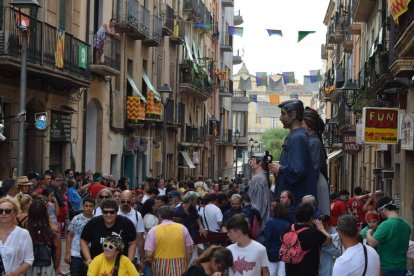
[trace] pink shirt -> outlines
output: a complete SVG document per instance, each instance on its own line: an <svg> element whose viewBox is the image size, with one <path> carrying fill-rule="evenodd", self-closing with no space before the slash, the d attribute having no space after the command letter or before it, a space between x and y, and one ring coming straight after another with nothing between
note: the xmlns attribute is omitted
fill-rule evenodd
<svg viewBox="0 0 414 276"><path fill-rule="evenodd" d="M148 233L146 238L145 245L145 250L148 251L155 251L156 243L156 227L152 227ZM183 225L182 226L183 237L185 244L186 247L191 246L193 245L193 241L189 233L187 228ZM170 220L164 220L158 225L165 225L174 224L176 223Z"/></svg>

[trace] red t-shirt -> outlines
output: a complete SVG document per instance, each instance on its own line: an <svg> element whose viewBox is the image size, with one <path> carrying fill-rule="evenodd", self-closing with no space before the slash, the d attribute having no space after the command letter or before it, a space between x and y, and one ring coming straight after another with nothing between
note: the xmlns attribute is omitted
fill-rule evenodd
<svg viewBox="0 0 414 276"><path fill-rule="evenodd" d="M89 186L88 190L89 194L94 198L96 198L98 193L99 193L99 191L105 188L107 188L107 187L101 184L97 183L93 183Z"/></svg>
<svg viewBox="0 0 414 276"><path fill-rule="evenodd" d="M337 225L338 219L340 215L347 213L347 208L344 202L339 200L337 200L332 203L331 204L331 215L330 219L331 225L332 226L336 227Z"/></svg>
<svg viewBox="0 0 414 276"><path fill-rule="evenodd" d="M349 203L350 213L356 217L361 224L365 224L365 214L363 211L363 206L365 205L365 201L364 200L360 200L359 203L356 199L356 197L352 197L349 201Z"/></svg>

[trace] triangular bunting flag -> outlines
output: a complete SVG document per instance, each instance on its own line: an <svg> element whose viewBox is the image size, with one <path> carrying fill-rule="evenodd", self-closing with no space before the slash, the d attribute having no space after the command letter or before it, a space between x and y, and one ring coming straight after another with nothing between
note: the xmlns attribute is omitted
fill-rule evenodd
<svg viewBox="0 0 414 276"><path fill-rule="evenodd" d="M278 35L282 37L283 35L281 30L266 29L268 33L269 36L276 35Z"/></svg>
<svg viewBox="0 0 414 276"><path fill-rule="evenodd" d="M211 24L197 23L195 25L196 28L202 28L207 30L211 30L212 29L212 25Z"/></svg>
<svg viewBox="0 0 414 276"><path fill-rule="evenodd" d="M283 92L285 87L284 88L283 78L280 74L279 76L281 77L277 80L274 80L270 75L269 79L269 83L268 86L266 90L266 92Z"/></svg>
<svg viewBox="0 0 414 276"><path fill-rule="evenodd" d="M256 85L259 86L267 86L267 73L265 72L256 72Z"/></svg>
<svg viewBox="0 0 414 276"><path fill-rule="evenodd" d="M317 32L315 31L298 31L298 42L300 42L302 40L308 35Z"/></svg>
<svg viewBox="0 0 414 276"><path fill-rule="evenodd" d="M241 37L243 36L243 27L240 27L228 26L228 34L232 36L237 35Z"/></svg>
<svg viewBox="0 0 414 276"><path fill-rule="evenodd" d="M251 77L249 77L251 76L247 77L247 79L245 79L242 77L240 77L238 89L242 91L245 91L252 90Z"/></svg>
<svg viewBox="0 0 414 276"><path fill-rule="evenodd" d="M283 77L284 84L293 83L295 83L295 76L294 72L284 72L282 73Z"/></svg>
<svg viewBox="0 0 414 276"><path fill-rule="evenodd" d="M308 71L310 72L310 82L312 83L322 81L322 77L320 73L320 70L312 70Z"/></svg>

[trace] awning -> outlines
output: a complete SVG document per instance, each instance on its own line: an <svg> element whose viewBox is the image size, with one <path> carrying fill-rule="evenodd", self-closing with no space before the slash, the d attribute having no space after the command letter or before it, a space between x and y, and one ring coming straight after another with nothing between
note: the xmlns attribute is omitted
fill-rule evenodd
<svg viewBox="0 0 414 276"><path fill-rule="evenodd" d="M133 92L134 93L138 96L140 97L140 98L143 102L147 103L147 100L146 99L139 90L132 78L128 73L127 75L127 79L129 84L131 85Z"/></svg>
<svg viewBox="0 0 414 276"><path fill-rule="evenodd" d="M187 36L185 36L184 39L187 52L188 58L193 62L193 66L195 71L198 72L197 65L196 67L196 62L194 60L192 52Z"/></svg>
<svg viewBox="0 0 414 276"><path fill-rule="evenodd" d="M142 75L145 82L149 89L154 93L154 97L156 100L161 101L161 98L159 93L154 87L148 77L145 71L143 71Z"/></svg>
<svg viewBox="0 0 414 276"><path fill-rule="evenodd" d="M334 151L328 154L327 159L327 164L336 157L340 157L338 156L342 154L342 149L340 149L335 151Z"/></svg>
<svg viewBox="0 0 414 276"><path fill-rule="evenodd" d="M196 168L194 164L190 158L188 152L184 151L180 151L180 152L184 158L190 169L192 169Z"/></svg>

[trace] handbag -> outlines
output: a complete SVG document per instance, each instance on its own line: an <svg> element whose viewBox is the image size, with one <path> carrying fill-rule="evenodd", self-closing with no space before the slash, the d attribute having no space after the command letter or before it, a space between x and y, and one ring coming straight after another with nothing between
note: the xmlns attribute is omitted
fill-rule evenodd
<svg viewBox="0 0 414 276"><path fill-rule="evenodd" d="M250 238L255 239L260 236L261 230L261 224L258 219L256 215L254 215L253 218L252 225L250 226L249 233Z"/></svg>
<svg viewBox="0 0 414 276"><path fill-rule="evenodd" d="M46 267L51 265L52 261L51 262L52 256L52 250L48 243L44 243L42 244L33 244L33 251L34 259L33 266L37 266Z"/></svg>

